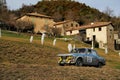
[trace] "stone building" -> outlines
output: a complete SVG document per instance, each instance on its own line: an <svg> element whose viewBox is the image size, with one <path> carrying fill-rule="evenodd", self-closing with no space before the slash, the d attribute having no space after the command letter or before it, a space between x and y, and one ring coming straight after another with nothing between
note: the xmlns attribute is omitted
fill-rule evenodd
<svg viewBox="0 0 120 80"><path fill-rule="evenodd" d="M49 16L44 15L36 13L28 13L23 16L17 19L19 21L20 20L25 21L29 21L33 23L34 25L34 33L43 33L48 32L46 30L48 29L46 28L53 27L54 22L55 23L53 19L54 18L52 18Z"/></svg>
<svg viewBox="0 0 120 80"><path fill-rule="evenodd" d="M61 34L62 36L67 35L74 35L79 33L77 29L77 31L74 31L73 28L75 28L79 27L79 23L78 23L75 21L69 20L65 20L67 21L57 22L54 24L54 28L61 28Z"/></svg>
<svg viewBox="0 0 120 80"><path fill-rule="evenodd" d="M87 25L81 26L82 27L78 30L81 31L85 31L86 37L86 41L93 41L91 40L96 41L97 41L99 45L99 48L105 49L107 47L109 49L114 50L114 36L113 32L114 34L114 29L112 23L110 22L94 22L96 23L92 23Z"/></svg>

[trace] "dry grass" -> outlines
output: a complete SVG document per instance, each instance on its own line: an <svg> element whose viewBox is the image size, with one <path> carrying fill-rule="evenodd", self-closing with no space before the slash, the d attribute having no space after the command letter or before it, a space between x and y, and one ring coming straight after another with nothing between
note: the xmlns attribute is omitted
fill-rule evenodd
<svg viewBox="0 0 120 80"><path fill-rule="evenodd" d="M29 40L20 38L6 37L5 36L0 39L0 80L120 80L120 70L115 68L119 68L120 60L120 59L117 55L117 54L111 51L110 53L106 55L103 50L99 49L97 49L101 56L105 57L107 61L107 65L102 68L88 67L82 67L70 66L66 66L62 67L58 66L57 61L57 57L56 57L58 53L63 53L67 52L67 44L70 43L75 43L77 47L86 47L88 46L80 43L72 42L67 42L58 40L55 48L52 45L52 39L50 40L46 40L46 42L44 46L43 47L40 43L40 40L33 40L35 41L31 44L30 45Z"/></svg>
<svg viewBox="0 0 120 80"><path fill-rule="evenodd" d="M101 69L93 67L82 67L68 66L62 67L55 65L56 66L50 65L34 65L18 64L8 64L10 65L1 64L0 67L1 67L0 70L0 75L1 73L0 78L2 80L19 80L17 79L24 80L119 80L120 78L120 72L119 70L105 67L101 68Z"/></svg>

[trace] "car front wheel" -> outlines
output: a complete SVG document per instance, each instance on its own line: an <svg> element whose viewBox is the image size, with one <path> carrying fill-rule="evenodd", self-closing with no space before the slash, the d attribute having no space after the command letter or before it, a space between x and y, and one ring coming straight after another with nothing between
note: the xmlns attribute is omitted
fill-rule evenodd
<svg viewBox="0 0 120 80"><path fill-rule="evenodd" d="M82 59L79 58L79 60L78 58L75 64L77 66L83 66L83 62Z"/></svg>
<svg viewBox="0 0 120 80"><path fill-rule="evenodd" d="M97 66L99 68L103 67L102 66L102 63L99 62Z"/></svg>
<svg viewBox="0 0 120 80"><path fill-rule="evenodd" d="M59 64L59 66L64 66L66 64Z"/></svg>

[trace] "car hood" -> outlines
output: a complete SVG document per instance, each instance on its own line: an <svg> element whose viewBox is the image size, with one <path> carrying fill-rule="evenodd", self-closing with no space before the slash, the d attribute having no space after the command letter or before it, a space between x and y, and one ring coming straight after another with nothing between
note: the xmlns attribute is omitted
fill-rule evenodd
<svg viewBox="0 0 120 80"><path fill-rule="evenodd" d="M80 54L76 53L68 53L70 54L67 53L65 54L58 54L58 56L78 56ZM83 55L82 53L81 55Z"/></svg>
<svg viewBox="0 0 120 80"><path fill-rule="evenodd" d="M73 54L59 54L56 56L73 56Z"/></svg>

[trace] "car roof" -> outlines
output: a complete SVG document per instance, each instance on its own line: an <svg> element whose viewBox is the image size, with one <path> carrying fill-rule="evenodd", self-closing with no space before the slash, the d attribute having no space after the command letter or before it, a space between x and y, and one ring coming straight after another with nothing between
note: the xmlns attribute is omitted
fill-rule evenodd
<svg viewBox="0 0 120 80"><path fill-rule="evenodd" d="M74 48L77 49L88 49L92 50L94 49L88 48Z"/></svg>
<svg viewBox="0 0 120 80"><path fill-rule="evenodd" d="M93 51L97 51L96 50L89 48L84 48L80 47L82 48L74 48L77 49L89 49Z"/></svg>

